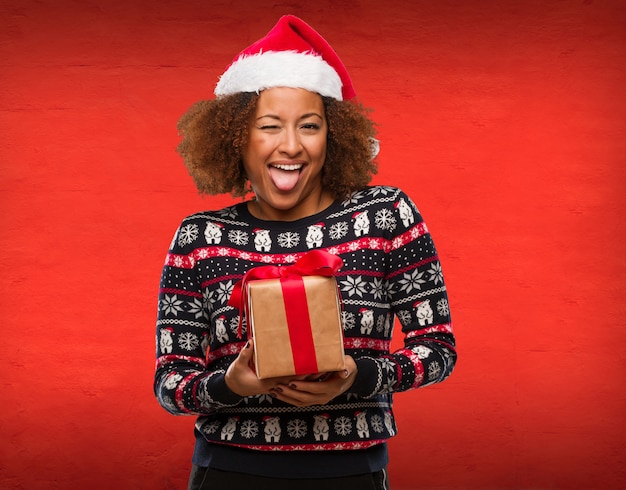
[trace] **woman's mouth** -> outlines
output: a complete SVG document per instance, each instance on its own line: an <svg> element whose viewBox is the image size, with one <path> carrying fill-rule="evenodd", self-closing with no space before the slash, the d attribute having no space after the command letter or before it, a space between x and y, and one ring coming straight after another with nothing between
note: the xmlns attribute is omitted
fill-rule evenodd
<svg viewBox="0 0 626 490"><path fill-rule="evenodd" d="M271 164L269 167L269 173L275 187L281 191L288 192L295 188L299 181L302 169L305 165L300 163L301 164Z"/></svg>
<svg viewBox="0 0 626 490"><path fill-rule="evenodd" d="M303 166L303 164L276 164L270 166L286 171L291 171L300 170Z"/></svg>

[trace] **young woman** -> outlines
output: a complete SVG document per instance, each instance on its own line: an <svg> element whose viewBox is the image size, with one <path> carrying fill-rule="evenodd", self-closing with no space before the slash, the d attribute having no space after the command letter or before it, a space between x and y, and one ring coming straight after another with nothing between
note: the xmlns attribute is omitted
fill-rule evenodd
<svg viewBox="0 0 626 490"><path fill-rule="evenodd" d="M441 265L426 225L412 200L396 187L367 186L376 170L377 147L373 125L358 102L347 71L334 51L316 31L295 16L284 16L266 36L241 52L217 83L215 100L197 102L182 118L178 126L183 137L179 150L199 190L208 194L228 193L244 197L251 191L255 197L224 209L197 213L185 219L174 236L162 274L157 325L157 365L154 388L160 404L171 413L198 415L190 489L229 488L388 489L386 440L397 433L392 407L392 394L442 381L452 372L457 357ZM241 312L228 304L233 287L250 268L263 265L290 265L313 249L340 256L344 265L337 275L343 306L345 369L314 379L290 378L258 379L250 364L253 354L252 343L238 335ZM404 348L389 353L394 317L399 319L404 335Z"/></svg>

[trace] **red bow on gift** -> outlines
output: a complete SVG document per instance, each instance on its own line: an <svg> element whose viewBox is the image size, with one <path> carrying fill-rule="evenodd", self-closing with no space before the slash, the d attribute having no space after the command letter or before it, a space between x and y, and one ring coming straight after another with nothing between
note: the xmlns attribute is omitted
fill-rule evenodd
<svg viewBox="0 0 626 490"><path fill-rule="evenodd" d="M314 250L307 253L291 266L274 266L272 265L256 267L249 270L240 281L236 283L229 299L228 305L240 309L240 314L238 332L238 338L242 338L242 323L243 315L247 310L247 294L244 294L245 288L248 282L256 280L267 279L286 278L296 276L321 276L330 277L340 270L343 264L342 258L321 250Z"/></svg>

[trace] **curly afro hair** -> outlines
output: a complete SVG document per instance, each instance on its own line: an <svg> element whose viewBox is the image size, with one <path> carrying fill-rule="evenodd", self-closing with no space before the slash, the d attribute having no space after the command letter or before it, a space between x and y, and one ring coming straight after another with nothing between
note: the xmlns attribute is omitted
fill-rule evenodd
<svg viewBox="0 0 626 490"><path fill-rule="evenodd" d="M229 193L235 197L243 197L251 190L243 167L242 154L248 139L249 122L256 109L258 93L238 93L213 100L205 100L195 103L180 119L177 126L182 139L177 148L200 193L215 195ZM346 198L353 192L366 186L377 171L376 161L372 157L372 140L375 136L374 124L367 116L367 112L360 104L323 97L328 129L327 151L322 178L323 186L336 198Z"/></svg>

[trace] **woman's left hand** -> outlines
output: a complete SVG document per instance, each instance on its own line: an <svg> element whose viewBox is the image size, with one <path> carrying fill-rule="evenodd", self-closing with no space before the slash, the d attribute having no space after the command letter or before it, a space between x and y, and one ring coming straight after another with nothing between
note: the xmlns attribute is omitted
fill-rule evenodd
<svg viewBox="0 0 626 490"><path fill-rule="evenodd" d="M357 374L357 367L354 359L350 356L345 356L345 371L335 372L325 377L321 381L295 380L291 381L287 384L280 384L270 391L278 399L292 405L299 406L324 405L348 390L354 382Z"/></svg>

